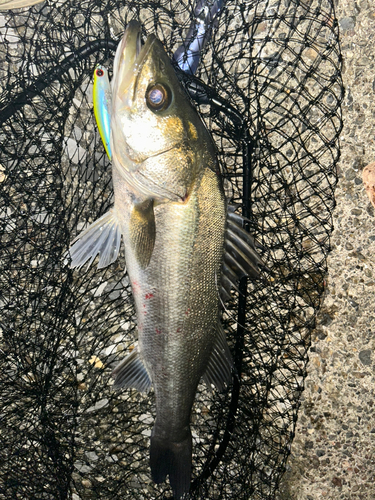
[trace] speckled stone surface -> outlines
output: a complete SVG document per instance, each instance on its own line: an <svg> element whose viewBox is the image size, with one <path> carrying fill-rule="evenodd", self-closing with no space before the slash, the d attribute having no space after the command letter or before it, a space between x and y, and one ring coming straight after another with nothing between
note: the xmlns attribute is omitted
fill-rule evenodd
<svg viewBox="0 0 375 500"><path fill-rule="evenodd" d="M338 0L337 15L341 30L341 44L344 61L343 75L346 94L343 107L344 127L341 137L341 160L339 166L339 184L336 192L337 206L334 215L335 229L332 240L332 251L328 260L329 272L325 299L313 338L307 377L291 454L278 498L279 500L358 499L375 499L375 380L374 376L375 360L375 221L374 210L363 187L362 174L364 167L375 159L375 3L371 0Z"/></svg>

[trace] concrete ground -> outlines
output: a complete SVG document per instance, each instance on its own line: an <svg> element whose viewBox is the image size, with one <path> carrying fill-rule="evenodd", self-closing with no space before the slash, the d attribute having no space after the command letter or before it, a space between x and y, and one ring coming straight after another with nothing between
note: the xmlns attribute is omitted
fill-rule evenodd
<svg viewBox="0 0 375 500"><path fill-rule="evenodd" d="M313 339L304 393L291 454L278 498L280 500L300 500L375 499L375 408L374 404L375 330L375 221L374 210L363 186L362 173L364 167L375 159L375 4L372 0L339 0L336 10L341 30L341 45L344 61L343 77L346 93L343 105L344 127L341 136L341 160L339 164L339 184L336 192L337 206L334 215L335 228L332 240L332 251L328 261L327 292Z"/></svg>

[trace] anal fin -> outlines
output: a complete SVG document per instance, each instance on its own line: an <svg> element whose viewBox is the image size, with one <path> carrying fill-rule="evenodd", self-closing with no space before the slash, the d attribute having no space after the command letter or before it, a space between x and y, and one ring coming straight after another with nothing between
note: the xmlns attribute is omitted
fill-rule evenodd
<svg viewBox="0 0 375 500"><path fill-rule="evenodd" d="M113 386L113 389L128 388L134 388L141 392L148 392L151 387L151 381L145 367L138 354L137 348L134 348L132 352L113 370L112 375L115 379Z"/></svg>
<svg viewBox="0 0 375 500"><path fill-rule="evenodd" d="M231 371L233 364L232 359L226 339L224 330L219 322L217 329L217 337L205 372L203 376L203 380L210 389L215 386L217 390L222 391L226 385L230 384L232 380L232 375Z"/></svg>
<svg viewBox="0 0 375 500"><path fill-rule="evenodd" d="M74 239L68 253L71 258L71 268L81 268L89 260L88 268L99 253L98 269L103 268L111 264L117 259L121 242L121 231L120 226L113 210L111 209L87 228Z"/></svg>

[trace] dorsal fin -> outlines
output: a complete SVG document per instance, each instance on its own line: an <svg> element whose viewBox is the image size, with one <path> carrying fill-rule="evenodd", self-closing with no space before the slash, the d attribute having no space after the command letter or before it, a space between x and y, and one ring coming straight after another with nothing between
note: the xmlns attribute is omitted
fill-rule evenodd
<svg viewBox="0 0 375 500"><path fill-rule="evenodd" d="M265 267L263 262L256 249L256 244L254 239L248 232L243 229L243 225L248 220L235 212L236 207L229 204L227 216L227 226L225 236L225 248L221 279L221 296L224 301L230 299L230 292L232 288L237 289L237 282L244 276L248 276L252 278L258 278L260 274L260 267Z"/></svg>

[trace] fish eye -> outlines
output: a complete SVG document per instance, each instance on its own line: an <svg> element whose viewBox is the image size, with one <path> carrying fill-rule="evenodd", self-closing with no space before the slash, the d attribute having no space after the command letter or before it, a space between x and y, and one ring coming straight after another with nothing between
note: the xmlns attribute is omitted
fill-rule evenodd
<svg viewBox="0 0 375 500"><path fill-rule="evenodd" d="M102 77L104 75L104 71L102 69L98 68L96 71L96 75L99 77Z"/></svg>
<svg viewBox="0 0 375 500"><path fill-rule="evenodd" d="M163 84L158 83L152 85L147 89L146 94L146 103L150 110L155 111L161 111L166 109L170 105L171 99L171 94L170 90L167 86Z"/></svg>

